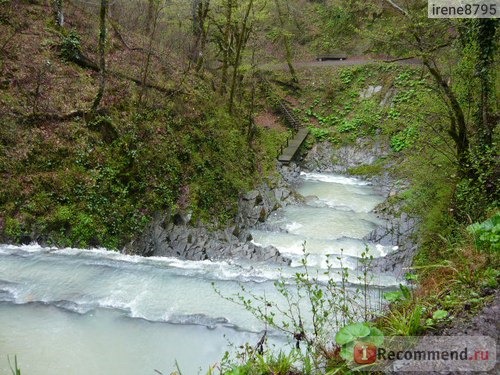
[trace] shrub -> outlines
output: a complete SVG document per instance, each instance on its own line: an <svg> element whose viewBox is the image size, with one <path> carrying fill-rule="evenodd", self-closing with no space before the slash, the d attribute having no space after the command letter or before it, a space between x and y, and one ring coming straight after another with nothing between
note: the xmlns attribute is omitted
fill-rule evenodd
<svg viewBox="0 0 500 375"><path fill-rule="evenodd" d="M310 127L309 129L311 133L315 138L316 140L320 142L325 141L329 138L330 134L329 130L314 127Z"/></svg>
<svg viewBox="0 0 500 375"><path fill-rule="evenodd" d="M77 32L72 29L67 35L63 36L60 47L61 51L61 57L68 61L72 61L79 58L81 55L81 39Z"/></svg>
<svg viewBox="0 0 500 375"><path fill-rule="evenodd" d="M483 222L479 223L475 223L471 225L467 228L469 232L473 234L475 241L477 247L483 249L487 251L498 252L500 249L500 213L497 212L494 216L487 220Z"/></svg>
<svg viewBox="0 0 500 375"><path fill-rule="evenodd" d="M282 278L274 283L280 298L271 301L262 296L251 293L242 287L242 292L230 297L222 296L219 290L215 289L222 297L243 307L268 326L281 331L295 340L297 346L304 345L306 349L300 357L300 362L305 372L313 374L322 373L332 366L339 368L345 365L332 339L334 333L342 327L337 343L346 341L346 337L351 331L350 325L361 320L366 320L373 316L371 294L368 288L372 277L369 267L372 259L367 253L363 253L360 262L361 266L356 279L361 285L355 290L348 284L353 280L347 268L343 267L342 260L342 255L336 258L340 263L340 270L334 270L330 260L327 261L328 270L321 274L310 272L307 262L307 254L303 256L301 272L296 272L291 286L290 280ZM375 336L382 336L381 332L377 329L364 323L357 323L356 327L369 327L356 337ZM285 356L278 357L280 363L287 363ZM346 351L350 350L350 345L346 345Z"/></svg>
<svg viewBox="0 0 500 375"><path fill-rule="evenodd" d="M5 220L5 227L4 232L8 237L14 241L18 241L20 239L22 232L21 224L17 219L9 217Z"/></svg>

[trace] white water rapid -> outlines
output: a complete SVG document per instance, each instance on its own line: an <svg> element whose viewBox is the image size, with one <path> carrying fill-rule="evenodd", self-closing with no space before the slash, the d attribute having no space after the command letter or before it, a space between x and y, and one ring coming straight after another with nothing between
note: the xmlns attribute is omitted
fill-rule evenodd
<svg viewBox="0 0 500 375"><path fill-rule="evenodd" d="M337 175L304 173L297 191L306 197L306 204L289 206L268 220L270 231L254 230L252 234L255 243L275 246L285 255L293 260L291 266L280 269L272 263L254 263L239 261L186 261L170 258L145 258L123 255L102 249L92 250L43 248L37 245L22 246L0 245L0 373L10 373L6 355L17 356L23 375L70 374L74 375L103 374L135 375L139 374L172 373L176 360L184 374L206 373L210 365L220 361L230 342L237 346L247 342L255 345L266 326L241 307L220 297L214 290L212 283L227 297L244 288L271 301L280 300L273 283L281 277L292 284L294 274L300 271L303 243L309 253L308 265L320 273L326 266L327 254L334 268L342 266L352 269L349 281L354 285L359 282L354 271L362 252L367 248L374 257L384 256L392 249L363 241L363 238L381 223L371 211L382 199L365 181ZM372 282L373 289L397 285L395 279L385 275L376 275ZM271 331L271 341L283 345L287 338Z"/></svg>

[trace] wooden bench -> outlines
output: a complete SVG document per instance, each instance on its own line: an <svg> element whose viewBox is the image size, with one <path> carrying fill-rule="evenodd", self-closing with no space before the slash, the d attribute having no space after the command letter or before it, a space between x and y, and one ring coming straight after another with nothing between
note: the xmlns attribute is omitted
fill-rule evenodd
<svg viewBox="0 0 500 375"><path fill-rule="evenodd" d="M336 60L342 60L347 59L347 55L345 54L324 54L326 55L321 55L317 57L316 58L317 61Z"/></svg>

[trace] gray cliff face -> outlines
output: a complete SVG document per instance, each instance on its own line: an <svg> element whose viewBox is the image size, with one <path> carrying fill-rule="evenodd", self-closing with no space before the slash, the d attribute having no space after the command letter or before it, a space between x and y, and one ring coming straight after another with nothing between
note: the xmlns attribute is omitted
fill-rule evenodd
<svg viewBox="0 0 500 375"><path fill-rule="evenodd" d="M350 168L362 165L371 165L379 158L387 155L389 151L385 145L376 143L369 139L361 139L357 140L354 145L348 145L337 147L328 142L322 142L315 144L305 157L301 164L304 169L314 172L324 172L345 173Z"/></svg>
<svg viewBox="0 0 500 375"><path fill-rule="evenodd" d="M273 189L267 184L263 184L256 189L246 193L241 196L238 203L238 212L233 224L224 229L212 230L202 224L192 223L189 214L168 212L157 215L141 237L132 242L124 249L125 253L147 256L167 256L190 260L213 260L241 258L256 261L272 261L285 264L290 262L287 258L283 257L276 248L270 246L263 248L253 244L249 229L255 227L264 222L272 212L293 202L295 197L290 186L286 181L296 179L301 174L297 166L283 168L283 177L273 181Z"/></svg>

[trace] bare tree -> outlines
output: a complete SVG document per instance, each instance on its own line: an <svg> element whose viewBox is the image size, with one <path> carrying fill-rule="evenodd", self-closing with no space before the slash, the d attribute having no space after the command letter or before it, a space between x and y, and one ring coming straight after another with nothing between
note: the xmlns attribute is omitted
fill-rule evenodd
<svg viewBox="0 0 500 375"><path fill-rule="evenodd" d="M101 102L102 98L104 94L106 79L106 65L105 54L106 32L106 16L108 5L108 0L101 0L100 5L100 20L99 43L99 87L98 92L94 100L92 107L92 111L96 112Z"/></svg>
<svg viewBox="0 0 500 375"><path fill-rule="evenodd" d="M228 71L230 64L231 51L233 43L232 36L232 27L233 9L235 6L235 0L226 0L225 9L225 23L224 27L223 40L221 44L223 50L223 54L221 76L221 83L220 92L225 94L228 78Z"/></svg>
<svg viewBox="0 0 500 375"><path fill-rule="evenodd" d="M288 20L290 19L290 11L288 6L286 3L286 15L283 10L279 0L275 0L276 8L280 25L280 34L285 50L286 61L291 75L293 83L297 83L298 81L297 75L293 66L292 62L293 52L292 54L291 33L287 29Z"/></svg>
<svg viewBox="0 0 500 375"><path fill-rule="evenodd" d="M157 1L153 0L148 0L147 17L146 15L145 26L145 30L148 35L151 33L151 24L153 23L153 19L155 16L155 10L158 6Z"/></svg>
<svg viewBox="0 0 500 375"><path fill-rule="evenodd" d="M147 81L149 73L151 62L151 58L153 54L153 43L155 36L157 28L160 11L159 0L150 0L150 4L153 4L151 24L148 28L150 29L148 46L147 49L145 60L143 73L141 81L142 83L142 88L139 97L139 102L142 102L144 96L147 88Z"/></svg>
<svg viewBox="0 0 500 375"><path fill-rule="evenodd" d="M249 16L253 6L253 0L250 0L248 4L243 18L240 25L234 30L236 43L235 48L235 54L233 66L233 73L231 83L229 100L228 107L229 113L232 113L234 104L234 98L238 76L239 69L241 62L242 58L242 54L244 50L251 33L252 27L251 22L249 25Z"/></svg>

